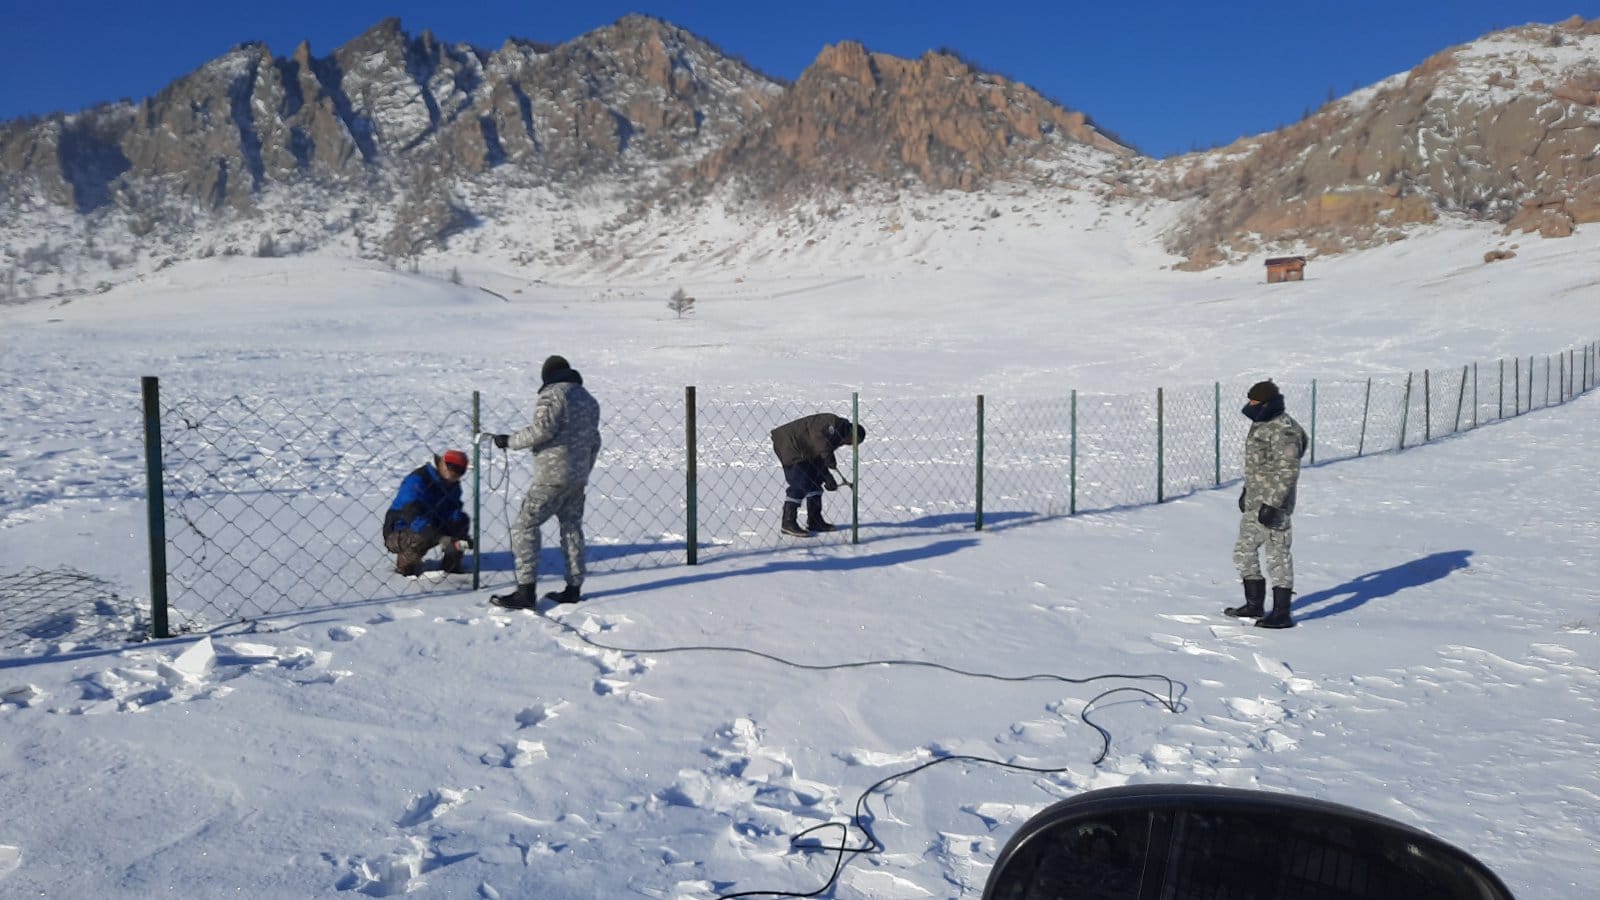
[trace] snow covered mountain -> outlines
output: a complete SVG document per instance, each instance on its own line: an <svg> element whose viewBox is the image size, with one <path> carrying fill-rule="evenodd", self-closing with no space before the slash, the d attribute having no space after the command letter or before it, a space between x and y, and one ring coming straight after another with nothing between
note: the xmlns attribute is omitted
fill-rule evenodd
<svg viewBox="0 0 1600 900"><path fill-rule="evenodd" d="M593 271L670 270L751 255L750 235L764 230L804 246L848 228L861 260L876 259L908 221L949 219L948 199L964 196L997 215L1023 197L1041 220L1075 202L1101 209L1106 227L1130 217L1163 225L1147 237L1185 268L1204 268L1262 251L1327 253L1396 240L1412 225L1458 215L1558 237L1600 217L1600 21L1570 20L1497 32L1339 100L1292 126L1212 151L1162 160L1143 157L1080 113L942 51L907 61L846 42L826 48L793 85L781 84L680 27L636 14L555 47L512 39L494 51L409 33L389 19L321 58L303 44L285 58L258 44L243 44L144 100L0 126L0 300L91 292L185 258L322 252L411 266L471 255L555 279ZM668 255L652 250L663 231L699 236Z"/></svg>

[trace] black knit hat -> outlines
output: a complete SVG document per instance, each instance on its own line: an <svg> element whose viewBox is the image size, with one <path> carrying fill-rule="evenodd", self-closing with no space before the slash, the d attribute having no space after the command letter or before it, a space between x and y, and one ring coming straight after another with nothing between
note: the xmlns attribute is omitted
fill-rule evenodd
<svg viewBox="0 0 1600 900"><path fill-rule="evenodd" d="M560 355L552 355L545 360L541 369L541 380L546 383L550 382L553 376L570 369L568 361Z"/></svg>
<svg viewBox="0 0 1600 900"><path fill-rule="evenodd" d="M1280 392L1277 386L1270 380L1255 383L1247 392L1247 398L1252 401L1265 402L1279 396Z"/></svg>

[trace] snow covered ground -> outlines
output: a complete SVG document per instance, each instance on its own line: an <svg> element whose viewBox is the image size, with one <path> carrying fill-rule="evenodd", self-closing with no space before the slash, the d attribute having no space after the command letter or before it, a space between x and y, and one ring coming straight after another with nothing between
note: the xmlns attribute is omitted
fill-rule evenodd
<svg viewBox="0 0 1600 900"><path fill-rule="evenodd" d="M865 803L882 852L850 858L831 897L978 897L997 850L1027 817L1057 799L1099 787L1151 781L1244 786L1317 797L1377 812L1432 832L1485 860L1520 897L1586 897L1600 856L1600 611L1595 584L1600 489L1590 457L1600 432L1595 394L1415 449L1308 468L1295 521L1299 628L1265 633L1219 615L1240 593L1229 559L1237 518L1231 486L1143 506L980 532L863 531L861 544L821 543L590 577L587 603L538 616L487 607L510 572L490 568L484 588L369 600L137 645L82 631L0 643L0 896L369 896L710 898L737 891L813 891L828 881L836 855L791 848L790 837L821 823L848 822L869 785L943 755L965 755L1053 771L1042 775L958 760L892 782ZM1073 389L1125 396L1219 381L1402 378L1408 371L1562 352L1600 338L1598 239L1516 240L1476 228L1441 227L1380 250L1312 263L1306 283L1265 286L1259 263L1198 274L1170 272L1142 229L1082 209L990 218L981 232L933 227L940 216L908 217L897 231L858 221L806 250L774 234L722 274L705 264L682 276L666 262L700 238L684 233L649 268L554 281L467 258L439 262L463 283L334 258L221 258L172 266L98 296L0 307L0 542L9 603L45 590L47 572L80 571L127 601L147 596L139 375L161 375L164 392L426 405L477 390L530 399L545 355L566 354L604 405L693 383L703 395L802 402L837 411L848 396L1056 398ZM507 560L499 512L485 515L486 555ZM863 832L826 829L806 841L860 846ZM665 300L681 285L697 302L679 321ZM1515 245L1516 258L1485 265L1484 251ZM984 215L958 197L945 219Z"/></svg>

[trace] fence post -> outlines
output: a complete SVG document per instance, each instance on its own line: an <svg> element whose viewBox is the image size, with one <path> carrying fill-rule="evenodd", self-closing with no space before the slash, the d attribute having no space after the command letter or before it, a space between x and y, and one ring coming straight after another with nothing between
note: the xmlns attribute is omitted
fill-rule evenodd
<svg viewBox="0 0 1600 900"><path fill-rule="evenodd" d="M1069 465L1069 515L1075 515L1076 511L1077 489L1077 437L1078 432L1077 409L1077 390L1072 388L1070 396L1070 442Z"/></svg>
<svg viewBox="0 0 1600 900"><path fill-rule="evenodd" d="M1157 468L1156 503L1164 502L1164 397L1163 388L1157 387L1156 404Z"/></svg>
<svg viewBox="0 0 1600 900"><path fill-rule="evenodd" d="M1311 384L1311 394L1310 443L1309 450L1310 464L1314 465L1316 461L1316 433L1318 386L1317 381L1314 377Z"/></svg>
<svg viewBox="0 0 1600 900"><path fill-rule="evenodd" d="M1409 372L1405 386L1405 392L1402 410L1399 444L1397 450L1403 451L1405 445L1411 392L1414 373Z"/></svg>
<svg viewBox="0 0 1600 900"><path fill-rule="evenodd" d="M144 418L147 496L147 525L149 549L151 604L151 633L154 638L170 638L168 624L167 567L165 549L164 498L158 377L145 375L141 380Z"/></svg>
<svg viewBox="0 0 1600 900"><path fill-rule="evenodd" d="M1546 387L1544 401L1544 407L1550 406L1550 396L1551 374L1550 356L1547 353L1546 362Z"/></svg>
<svg viewBox="0 0 1600 900"><path fill-rule="evenodd" d="M481 540L480 485L481 441L477 438L481 434L480 391L474 390L471 396L473 441L471 467L473 475L472 482L473 512L472 510L473 551L472 590L478 590L480 586L482 544Z"/></svg>
<svg viewBox="0 0 1600 900"><path fill-rule="evenodd" d="M1514 416L1521 414L1520 361L1520 356L1514 360Z"/></svg>
<svg viewBox="0 0 1600 900"><path fill-rule="evenodd" d="M1358 457L1362 456L1364 451L1364 442L1369 416L1372 379L1369 377L1366 382L1365 395L1361 425L1360 434L1358 441Z"/></svg>
<svg viewBox="0 0 1600 900"><path fill-rule="evenodd" d="M1504 362L1503 358L1498 361L1499 369L1499 385L1497 393L1497 420L1504 418L1503 406L1504 386Z"/></svg>
<svg viewBox="0 0 1600 900"><path fill-rule="evenodd" d="M984 395L980 394L976 398L976 495L975 530L982 531L983 527L984 473Z"/></svg>
<svg viewBox="0 0 1600 900"><path fill-rule="evenodd" d="M1220 486L1220 382L1214 382L1214 486Z"/></svg>
<svg viewBox="0 0 1600 900"><path fill-rule="evenodd" d="M1465 390L1467 382L1468 368L1464 365L1458 394L1458 402L1454 425L1452 433L1458 433L1461 428L1461 418L1464 405Z"/></svg>
<svg viewBox="0 0 1600 900"><path fill-rule="evenodd" d="M697 565L698 560L697 531L697 433L696 388L691 385L685 387L685 393L686 505L686 565Z"/></svg>
<svg viewBox="0 0 1600 900"><path fill-rule="evenodd" d="M851 434L852 456L852 482L854 486L851 491L852 509L851 544L859 544L859 511L860 489L859 462L859 446L857 440L857 431L852 427ZM851 403L852 414L851 419L852 423L859 425L860 421L859 410L859 391L853 391Z"/></svg>
<svg viewBox="0 0 1600 900"><path fill-rule="evenodd" d="M1479 381L1478 366L1475 360L1471 365L1474 400L1472 425L1475 429L1479 424L1479 407L1480 403L1478 385Z"/></svg>
<svg viewBox="0 0 1600 900"><path fill-rule="evenodd" d="M1559 367L1557 381L1557 390L1558 402L1564 403L1566 399L1568 391L1568 359L1567 354L1558 354Z"/></svg>
<svg viewBox="0 0 1600 900"><path fill-rule="evenodd" d="M1424 368L1424 443L1431 442L1431 387L1430 370Z"/></svg>
<svg viewBox="0 0 1600 900"><path fill-rule="evenodd" d="M1535 357L1530 354L1529 367L1529 386L1527 398L1527 411L1531 412L1533 408L1534 375L1535 371Z"/></svg>

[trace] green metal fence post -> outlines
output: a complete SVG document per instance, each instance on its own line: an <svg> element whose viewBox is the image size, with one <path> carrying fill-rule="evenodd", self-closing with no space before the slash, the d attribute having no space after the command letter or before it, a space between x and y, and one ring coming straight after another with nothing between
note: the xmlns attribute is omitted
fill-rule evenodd
<svg viewBox="0 0 1600 900"><path fill-rule="evenodd" d="M983 527L984 475L984 395L980 394L976 398L976 493L975 530L982 531Z"/></svg>
<svg viewBox="0 0 1600 900"><path fill-rule="evenodd" d="M1359 440L1358 441L1358 457L1362 456L1364 452L1364 442L1369 416L1372 379L1369 377L1366 382L1365 396L1363 410Z"/></svg>
<svg viewBox="0 0 1600 900"><path fill-rule="evenodd" d="M685 387L685 415L686 485L685 492L686 526L686 565L698 565L697 529L697 432L696 389L693 385Z"/></svg>
<svg viewBox="0 0 1600 900"><path fill-rule="evenodd" d="M1309 443L1309 461L1313 466L1316 461L1316 439L1318 384L1315 377L1311 383L1311 409Z"/></svg>
<svg viewBox="0 0 1600 900"><path fill-rule="evenodd" d="M1430 371L1424 368L1424 443L1431 442L1431 388Z"/></svg>
<svg viewBox="0 0 1600 900"><path fill-rule="evenodd" d="M473 550L472 589L477 591L480 587L481 559L482 554L480 484L481 442L478 438L481 432L480 399L480 391L474 390L471 396L471 411L473 436L472 455L472 508Z"/></svg>
<svg viewBox="0 0 1600 900"><path fill-rule="evenodd" d="M1498 361L1499 369L1499 385L1497 393L1497 420L1504 418L1503 404L1504 390L1504 362L1503 358Z"/></svg>
<svg viewBox="0 0 1600 900"><path fill-rule="evenodd" d="M1396 450L1405 450L1405 442L1413 376L1409 371L1405 387L1405 392L1400 429L1399 445Z"/></svg>
<svg viewBox="0 0 1600 900"><path fill-rule="evenodd" d="M1220 382L1214 382L1214 486L1220 486Z"/></svg>
<svg viewBox="0 0 1600 900"><path fill-rule="evenodd" d="M854 487L851 492L852 509L851 544L859 544L859 504L860 500L859 447L857 440L857 431L853 428L851 433L852 455L852 480ZM860 421L859 410L859 391L852 392L851 406L852 410L852 422L859 425Z"/></svg>
<svg viewBox="0 0 1600 900"><path fill-rule="evenodd" d="M1464 404L1465 392L1467 381L1468 370L1465 365L1463 369L1458 394L1458 402L1453 429L1453 433L1458 433L1461 428L1461 420Z"/></svg>
<svg viewBox="0 0 1600 900"><path fill-rule="evenodd" d="M1527 401L1527 410L1531 412L1533 408L1534 383L1535 363L1535 357L1530 354L1529 365L1529 381Z"/></svg>
<svg viewBox="0 0 1600 900"><path fill-rule="evenodd" d="M1156 452L1157 463L1156 482L1156 503L1164 502L1164 396L1163 389L1158 386L1156 398L1156 437L1157 441Z"/></svg>
<svg viewBox="0 0 1600 900"><path fill-rule="evenodd" d="M1521 394L1520 371L1520 356L1514 360L1514 415L1521 415Z"/></svg>
<svg viewBox="0 0 1600 900"><path fill-rule="evenodd" d="M1077 413L1077 390L1072 388L1070 396L1070 441L1069 464L1069 515L1075 515L1076 511L1077 491L1077 435L1078 430Z"/></svg>
<svg viewBox="0 0 1600 900"><path fill-rule="evenodd" d="M147 524L150 572L151 633L154 638L166 638L170 636L168 622L167 570L164 519L164 494L158 377L146 376L141 379L144 417L147 499Z"/></svg>
<svg viewBox="0 0 1600 900"><path fill-rule="evenodd" d="M1472 425L1475 429L1479 424L1479 409L1480 405L1479 390L1479 380L1478 365L1475 361L1471 364L1473 392L1474 397Z"/></svg>

